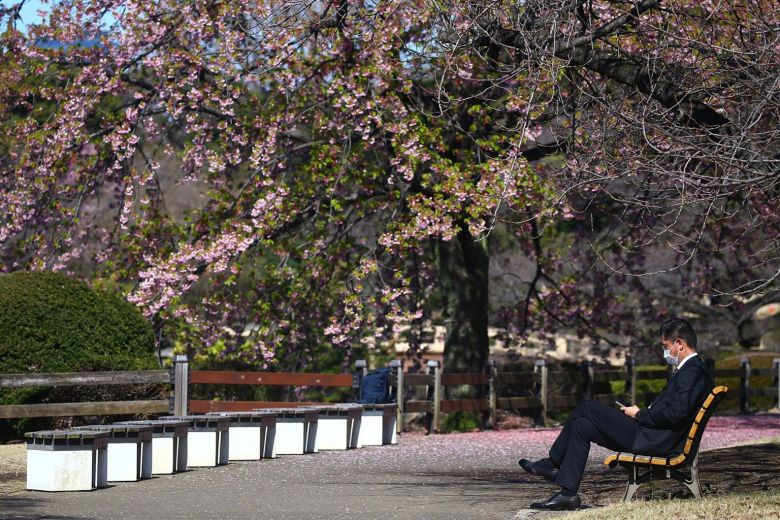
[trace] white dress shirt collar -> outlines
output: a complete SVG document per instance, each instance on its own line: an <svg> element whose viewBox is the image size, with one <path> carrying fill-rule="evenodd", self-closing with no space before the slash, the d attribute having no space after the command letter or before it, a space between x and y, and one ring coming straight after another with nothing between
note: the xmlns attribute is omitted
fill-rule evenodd
<svg viewBox="0 0 780 520"><path fill-rule="evenodd" d="M680 361L677 366L677 370L680 370L687 361L693 357L699 355L695 352L691 354L690 354Z"/></svg>

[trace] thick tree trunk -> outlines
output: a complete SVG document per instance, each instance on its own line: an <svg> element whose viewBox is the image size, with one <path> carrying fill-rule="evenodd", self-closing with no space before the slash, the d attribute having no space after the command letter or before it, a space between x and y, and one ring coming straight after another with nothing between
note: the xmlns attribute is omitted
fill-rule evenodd
<svg viewBox="0 0 780 520"><path fill-rule="evenodd" d="M437 247L441 289L444 297L447 334L444 349L444 367L447 372L483 372L489 354L488 333L488 283L489 253L487 239L477 241L466 229L458 233L456 240L449 242L438 242Z"/></svg>

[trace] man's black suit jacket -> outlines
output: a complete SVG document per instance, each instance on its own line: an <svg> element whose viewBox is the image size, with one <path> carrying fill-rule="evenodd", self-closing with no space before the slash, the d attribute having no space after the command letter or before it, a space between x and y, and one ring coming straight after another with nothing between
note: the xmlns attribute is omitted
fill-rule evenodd
<svg viewBox="0 0 780 520"><path fill-rule="evenodd" d="M703 402L713 387L713 381L702 360L698 355L689 359L671 378L665 387L648 408L642 409L637 413L636 418L640 426L633 443L633 452L639 454L662 456L671 456L682 453L687 432Z"/></svg>

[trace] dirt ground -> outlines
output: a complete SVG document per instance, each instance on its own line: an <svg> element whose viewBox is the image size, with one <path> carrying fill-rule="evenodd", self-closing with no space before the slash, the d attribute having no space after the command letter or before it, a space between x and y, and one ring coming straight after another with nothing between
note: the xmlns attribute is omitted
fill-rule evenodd
<svg viewBox="0 0 780 520"><path fill-rule="evenodd" d="M0 445L0 494L9 493L24 490L26 483L26 445L23 443Z"/></svg>
<svg viewBox="0 0 780 520"><path fill-rule="evenodd" d="M709 451L700 453L700 478L705 496L715 494L757 492L780 488L780 443L771 443L740 446ZM624 489L626 481L626 471L620 468L612 470L603 466L592 473L593 477L583 482L583 501L593 505L603 505L615 499L615 488ZM684 486L673 481L668 481L664 483L658 482L640 487L636 496L643 499L677 497L689 497L690 494Z"/></svg>

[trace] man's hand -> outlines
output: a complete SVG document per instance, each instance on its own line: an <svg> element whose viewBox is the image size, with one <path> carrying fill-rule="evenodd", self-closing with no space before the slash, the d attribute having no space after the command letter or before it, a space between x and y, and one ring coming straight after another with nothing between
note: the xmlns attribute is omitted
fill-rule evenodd
<svg viewBox="0 0 780 520"><path fill-rule="evenodd" d="M637 414L640 410L638 406L630 406L626 407L621 407L620 410L626 415L632 418L633 419L635 419Z"/></svg>

